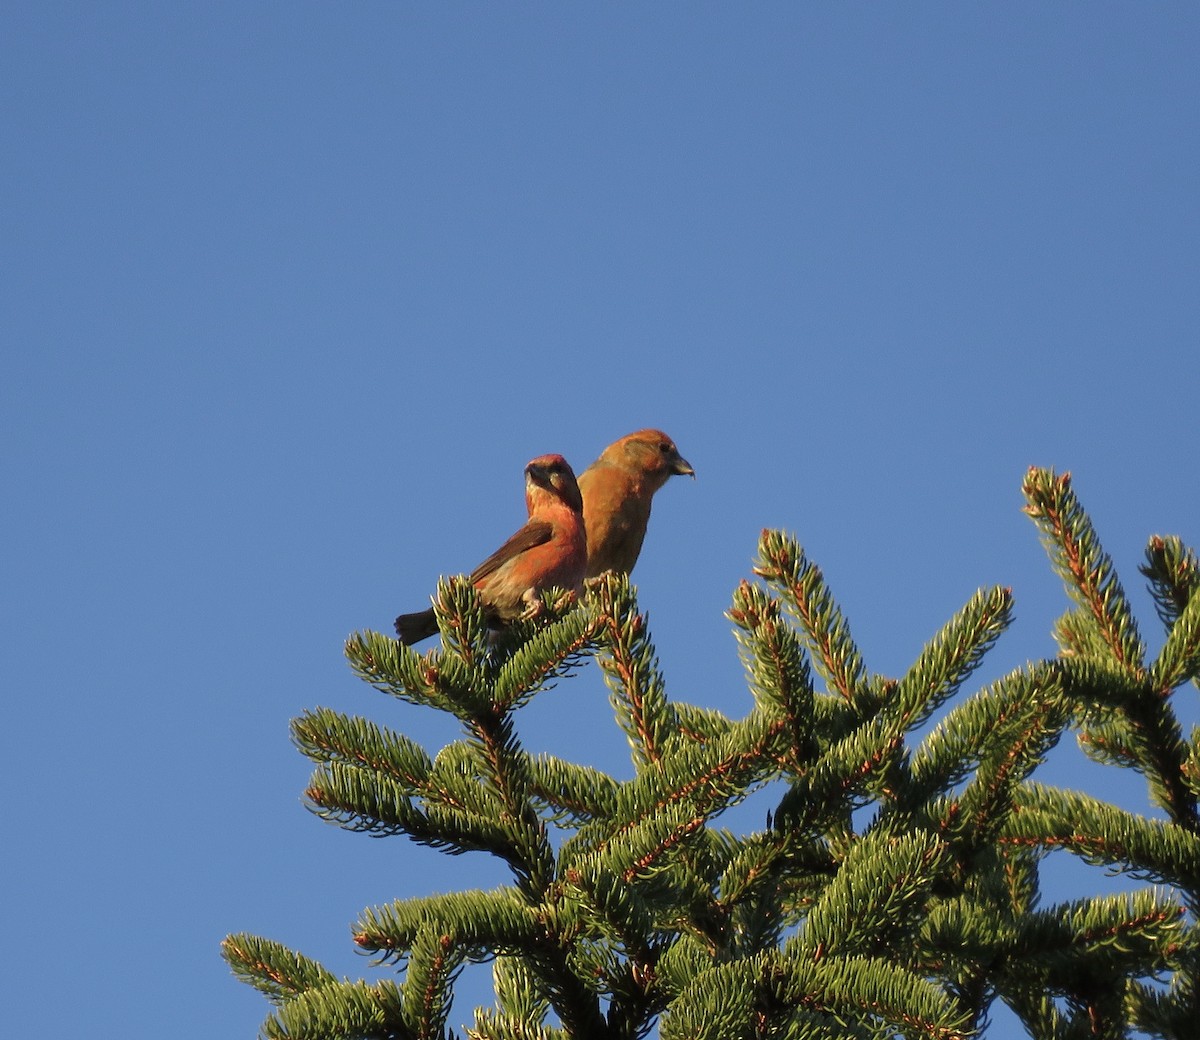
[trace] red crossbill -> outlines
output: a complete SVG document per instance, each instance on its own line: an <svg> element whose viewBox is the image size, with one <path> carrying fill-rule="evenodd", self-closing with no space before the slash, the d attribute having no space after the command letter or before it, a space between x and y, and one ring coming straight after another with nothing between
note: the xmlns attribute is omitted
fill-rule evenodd
<svg viewBox="0 0 1200 1040"><path fill-rule="evenodd" d="M608 570L629 574L637 561L649 521L652 497L673 474L694 476L694 469L679 454L674 442L660 430L644 429L630 434L608 446L596 461L583 472L578 481L582 496L588 548L587 578L594 577Z"/></svg>
<svg viewBox="0 0 1200 1040"><path fill-rule="evenodd" d="M524 468L528 522L473 571L470 576L491 619L505 622L521 616L535 616L541 606L540 591L554 586L581 592L587 556L580 490L571 467L561 455L551 454L535 458ZM397 616L395 626L401 642L411 645L438 632L433 609Z"/></svg>

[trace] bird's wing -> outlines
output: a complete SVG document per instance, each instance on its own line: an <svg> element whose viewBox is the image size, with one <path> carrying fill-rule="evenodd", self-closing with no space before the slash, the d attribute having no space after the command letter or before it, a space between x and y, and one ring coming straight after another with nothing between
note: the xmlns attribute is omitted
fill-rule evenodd
<svg viewBox="0 0 1200 1040"><path fill-rule="evenodd" d="M502 546L476 567L469 577L472 584L476 584L497 570L505 563L531 548L548 542L552 538L553 528L549 522L531 520L508 539Z"/></svg>

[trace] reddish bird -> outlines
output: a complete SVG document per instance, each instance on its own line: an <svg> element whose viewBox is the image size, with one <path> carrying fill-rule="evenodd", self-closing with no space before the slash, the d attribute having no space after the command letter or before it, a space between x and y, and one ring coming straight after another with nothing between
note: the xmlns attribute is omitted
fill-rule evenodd
<svg viewBox="0 0 1200 1040"><path fill-rule="evenodd" d="M529 517L527 523L469 575L491 619L505 621L524 616L536 616L541 607L540 591L555 586L581 592L587 557L580 490L571 467L561 455L549 454L533 459L525 468L526 503ZM401 642L410 645L438 633L433 609L398 616L394 624Z"/></svg>
<svg viewBox="0 0 1200 1040"><path fill-rule="evenodd" d="M588 550L587 578L594 577L608 570L628 575L637 561L649 521L652 497L673 474L695 476L693 468L679 453L673 441L660 430L644 429L630 434L608 446L596 461L583 472L578 481L582 495Z"/></svg>

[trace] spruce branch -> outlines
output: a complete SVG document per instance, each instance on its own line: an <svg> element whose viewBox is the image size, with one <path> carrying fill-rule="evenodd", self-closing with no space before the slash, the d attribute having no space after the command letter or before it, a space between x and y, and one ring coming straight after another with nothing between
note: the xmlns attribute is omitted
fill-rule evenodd
<svg viewBox="0 0 1200 1040"><path fill-rule="evenodd" d="M420 792L421 804L427 808L443 808L493 820L501 818L498 796L494 788L485 781L481 749L477 741L469 737L445 745L438 753L426 783Z"/></svg>
<svg viewBox="0 0 1200 1040"><path fill-rule="evenodd" d="M335 983L308 990L285 1003L264 1023L263 1034L269 1040L305 1040L333 1037L346 1040L424 1040L409 1028L404 1011L404 1001L399 987L389 979L370 985L361 981Z"/></svg>
<svg viewBox="0 0 1200 1040"><path fill-rule="evenodd" d="M1017 1015L1029 1036L1045 1040L1081 1040L1091 1035L1086 1026L1078 1027L1056 1006L1053 996L1044 989L1038 981L1024 981L1008 985L1000 994L1005 1003Z"/></svg>
<svg viewBox="0 0 1200 1040"><path fill-rule="evenodd" d="M980 980L990 980L996 967L1015 943L1017 932L1016 915L997 911L997 907L975 891L934 901L920 927L920 934L916 946L918 964L932 974L946 976L959 985L975 990L970 999L970 1004L977 1014L982 1012L979 1002L983 996L977 990Z"/></svg>
<svg viewBox="0 0 1200 1040"><path fill-rule="evenodd" d="M720 712L676 701L673 707L680 735L688 740L702 743L723 737L730 731L731 723L727 716Z"/></svg>
<svg viewBox="0 0 1200 1040"><path fill-rule="evenodd" d="M832 875L836 865L828 855L818 858L813 847L801 842L790 832L769 830L738 839L721 866L717 884L718 904L732 914L738 906L753 906L763 927L775 930L783 924L783 900L788 877L793 875L806 876L816 873L824 886L824 874Z"/></svg>
<svg viewBox="0 0 1200 1040"><path fill-rule="evenodd" d="M439 579L432 601L443 649L463 662L465 666L478 676L482 674L489 651L490 635L488 620L477 590L466 575Z"/></svg>
<svg viewBox="0 0 1200 1040"><path fill-rule="evenodd" d="M509 887L487 891L475 890L404 900L364 910L353 927L354 942L360 949L378 955L379 962L400 961L408 956L422 931L432 928L446 938L444 946L458 950L464 959L479 960L492 953L519 951L537 939L543 930L537 913L518 889Z"/></svg>
<svg viewBox="0 0 1200 1040"><path fill-rule="evenodd" d="M758 557L753 569L755 573L781 592L805 635L815 668L832 690L848 702L853 702L866 692L866 674L861 655L851 637L848 623L829 592L820 569L810 562L796 540L780 532L764 530L759 543Z"/></svg>
<svg viewBox="0 0 1200 1040"><path fill-rule="evenodd" d="M1054 991L1068 993L1079 975L1100 974L1115 978L1155 972L1165 964L1171 964L1184 939L1183 907L1152 889L1112 896L1077 900L1027 914L1018 919L1014 943L1009 952L1010 965L1039 978Z"/></svg>
<svg viewBox="0 0 1200 1040"><path fill-rule="evenodd" d="M634 764L640 769L659 760L678 733L676 718L665 692L665 682L660 672L654 647L650 640L646 616L638 613L636 599L627 577L608 572L590 583L590 600L594 605L601 634L597 659L611 693L610 699L630 743Z"/></svg>
<svg viewBox="0 0 1200 1040"><path fill-rule="evenodd" d="M1052 629L1052 635L1059 648L1062 657L1072 659L1106 661L1111 658L1111 653L1103 633L1090 610L1081 606L1066 612L1056 620Z"/></svg>
<svg viewBox="0 0 1200 1040"><path fill-rule="evenodd" d="M876 715L846 736L831 743L811 767L795 779L780 800L774 815L774 827L803 830L820 824L831 825L838 819L866 802L870 791L893 801L899 791L888 782L896 759L903 747L903 730L896 719Z"/></svg>
<svg viewBox="0 0 1200 1040"><path fill-rule="evenodd" d="M338 980L320 964L278 943L245 933L229 935L222 943L222 954L238 979L261 991L276 1005L309 990L334 983Z"/></svg>
<svg viewBox="0 0 1200 1040"><path fill-rule="evenodd" d="M727 615L737 626L739 647L751 692L757 704L765 712L777 715L785 724L786 737L781 765L793 772L799 771L814 755L816 748L813 729L814 692L806 654L794 632L781 619L779 602L744 580L735 593L733 605Z"/></svg>
<svg viewBox="0 0 1200 1040"><path fill-rule="evenodd" d="M345 655L356 675L380 691L413 704L431 707L462 717L470 715L452 694L461 690L447 691L442 673L444 654L437 649L421 654L392 638L373 631L352 634L345 642Z"/></svg>
<svg viewBox="0 0 1200 1040"><path fill-rule="evenodd" d="M381 837L404 834L418 843L457 854L468 851L488 851L517 866L522 862L520 853L507 834L497 828L493 818L468 809L427 802L422 809L415 805L407 792L400 784L383 776L334 762L316 769L305 793L307 805L319 817L345 829Z"/></svg>
<svg viewBox="0 0 1200 1040"><path fill-rule="evenodd" d="M1193 592L1189 599L1170 624L1166 641L1150 670L1150 685L1155 694L1161 698L1166 698L1177 687L1188 681L1195 682L1200 674L1200 595Z"/></svg>
<svg viewBox="0 0 1200 1040"><path fill-rule="evenodd" d="M1126 1007L1131 1026L1149 1035L1170 1040L1192 1040L1195 1034L1199 1001L1197 992L1195 968L1194 929L1190 941L1191 971L1177 973L1166 988L1146 984L1132 979L1126 990Z"/></svg>
<svg viewBox="0 0 1200 1040"><path fill-rule="evenodd" d="M404 981L401 988L403 1018L412 1035L422 1040L442 1040L452 1001L451 990L465 958L454 938L443 931L440 922L430 922L418 931L410 949Z"/></svg>
<svg viewBox="0 0 1200 1040"><path fill-rule="evenodd" d="M965 1017L943 990L888 960L851 957L804 960L767 952L757 957L717 966L697 976L675 1003L683 1007L663 1021L662 1040L757 1038L767 1023L780 1023L786 1032L789 1021L805 1031L797 1035L872 1036L885 1023L910 1035L939 1040L966 1040ZM868 1028L860 1032L847 1023L861 1023Z"/></svg>
<svg viewBox="0 0 1200 1040"><path fill-rule="evenodd" d="M615 810L619 786L616 781L598 769L569 762L547 753L526 759L530 796L536 800L549 820L571 828L601 816L610 816Z"/></svg>
<svg viewBox="0 0 1200 1040"><path fill-rule="evenodd" d="M730 957L745 957L760 949L778 947L793 915L789 914L798 904L790 878L797 876L808 878L798 869L798 863L785 861L785 845L775 835L775 840L747 850L747 854L723 873L719 881L719 896L712 905L710 917L723 923L722 947ZM805 911L816 897L817 886L813 885L814 892L805 903Z"/></svg>
<svg viewBox="0 0 1200 1040"><path fill-rule="evenodd" d="M781 722L753 711L745 720L732 726L723 738L704 744L675 744L657 768L643 770L637 777L620 787L613 819L587 824L564 848L563 855L569 857L575 849L604 849L616 841L637 833L639 828L659 826L670 815L669 833L681 838L703 826L704 822L747 796L748 791L774 772Z"/></svg>
<svg viewBox="0 0 1200 1040"><path fill-rule="evenodd" d="M1133 677L1103 662L1062 660L1058 664L1065 694L1076 704L1076 715L1085 718L1098 710L1102 725L1092 727L1085 725L1080 738L1082 745L1102 760L1106 758L1130 765L1146 777L1152 798L1180 825L1200 833L1196 795L1185 780L1186 765L1190 751L1169 701L1160 696L1147 676Z"/></svg>
<svg viewBox="0 0 1200 1040"><path fill-rule="evenodd" d="M1194 550L1186 546L1175 536L1152 536L1145 551L1146 561L1139 569L1149 582L1157 613L1165 628L1170 630L1200 587L1200 563Z"/></svg>
<svg viewBox="0 0 1200 1040"><path fill-rule="evenodd" d="M608 1028L596 993L584 980L590 977L575 970L577 966L573 961L571 945L566 937L548 933L531 949L526 951L527 962L542 991L547 995L568 1036L590 1040L619 1040Z"/></svg>
<svg viewBox="0 0 1200 1040"><path fill-rule="evenodd" d="M482 1028L490 1016L477 1010L475 1028L470 1035L487 1036L523 1037L532 1040L548 1040L561 1035L561 1031L552 1029L544 1024L551 1003L538 992L535 978L521 956L500 954L493 961L493 987L501 1015L495 1016L495 1032L482 1033Z"/></svg>
<svg viewBox="0 0 1200 1040"><path fill-rule="evenodd" d="M1093 709L1091 716L1080 728L1076 738L1079 746L1088 757L1099 764L1141 771L1146 752L1125 716L1116 713Z"/></svg>
<svg viewBox="0 0 1200 1040"><path fill-rule="evenodd" d="M1019 787L1058 740L1069 718L1063 699L1055 695L1056 690L1040 676L1033 680L1040 695L1025 702L992 737L985 748L974 777L966 786L955 804L956 811L949 832L953 834L956 849L962 854L969 850L971 854L991 845L1010 813Z"/></svg>
<svg viewBox="0 0 1200 1040"><path fill-rule="evenodd" d="M1018 918L1015 938L994 975L999 994L1041 1036L1126 1036L1128 998L1134 975L1152 973L1169 964L1178 964L1178 952L1185 935L1179 907L1152 890L1098 899L1080 900ZM1054 995L1066 1001L1070 1018L1051 1010L1046 995Z"/></svg>
<svg viewBox="0 0 1200 1040"><path fill-rule="evenodd" d="M804 930L786 944L783 951L802 957L879 956L910 943L924 916L934 883L948 870L951 860L948 846L931 833L916 831L896 838L881 832L870 833L852 846L837 873L808 913Z"/></svg>
<svg viewBox="0 0 1200 1040"><path fill-rule="evenodd" d="M530 788L531 779L525 753L520 744L511 715L506 712L483 717L472 723L473 736L472 745L476 749L480 766L479 779L493 796L494 822L507 835L516 854L508 862L533 892L541 892L551 879L554 871L554 855L547 839L545 825L540 819L533 804Z"/></svg>
<svg viewBox="0 0 1200 1040"><path fill-rule="evenodd" d="M1072 489L1069 472L1057 475L1051 470L1032 467L1026 475L1023 490L1028 503L1024 511L1037 523L1054 568L1064 580L1068 592L1093 618L1105 643L1116 662L1132 675L1138 673L1143 665L1145 651L1131 609L1109 556L1103 550L1090 521Z"/></svg>
<svg viewBox="0 0 1200 1040"><path fill-rule="evenodd" d="M1141 762L1148 781L1151 795L1155 802L1167 812L1175 823L1196 833L1200 833L1200 817L1197 810L1197 796L1186 781L1185 772L1190 750L1183 736L1177 719L1169 704L1144 684L1127 712L1133 730L1145 739L1139 743L1146 749Z"/></svg>
<svg viewBox="0 0 1200 1040"><path fill-rule="evenodd" d="M627 954L641 961L649 960L651 940L656 928L656 915L650 903L642 894L645 887L635 884L636 865L640 853L645 857L645 846L640 851L632 839L622 851L610 847L607 855L596 854L580 858L564 871L564 882L572 897L578 900L583 911L597 928L596 935L611 936ZM625 869L615 869L613 860L618 858L624 851Z"/></svg>
<svg viewBox="0 0 1200 1040"><path fill-rule="evenodd" d="M568 1040L567 1034L563 1030L551 1027L541 1022L531 1021L516 1016L477 1007L474 1026L466 1030L466 1035L473 1040Z"/></svg>
<svg viewBox="0 0 1200 1040"><path fill-rule="evenodd" d="M1188 754L1182 768L1182 779L1193 796L1200 798L1200 725L1192 729Z"/></svg>
<svg viewBox="0 0 1200 1040"><path fill-rule="evenodd" d="M581 608L576 608L562 617L538 629L505 658L496 671L493 687L493 699L497 709L509 711L520 707L538 693L553 687L556 681L569 675L583 663L585 653L595 644L602 624L601 618ZM548 612L553 608L544 606L543 610Z"/></svg>
<svg viewBox="0 0 1200 1040"><path fill-rule="evenodd" d="M1080 792L1065 791L1029 781L1016 792L1014 810L1000 831L1001 842L1047 849L1064 848L1091 864L1132 875L1139 879L1168 884L1186 892L1200 892L1200 838L1175 824L1154 820L1127 811Z"/></svg>
<svg viewBox="0 0 1200 1040"><path fill-rule="evenodd" d="M961 784L979 765L989 752L1002 754L1004 749L1012 746L1012 738L1024 728L1031 709L1062 696L1057 673L1043 667L1015 671L991 684L988 688L951 709L913 752L910 763L910 784L900 805L911 812L935 796Z"/></svg>
<svg viewBox="0 0 1200 1040"><path fill-rule="evenodd" d="M423 748L402 734L359 717L346 716L331 709L318 707L292 721L292 740L306 756L317 763L338 761L351 766L358 766L378 772L401 784L411 794L425 789L433 765Z"/></svg>
<svg viewBox="0 0 1200 1040"><path fill-rule="evenodd" d="M957 692L1012 620L1013 595L1010 589L994 587L976 593L927 645L899 683L885 710L898 715L905 729L923 724L934 710Z"/></svg>

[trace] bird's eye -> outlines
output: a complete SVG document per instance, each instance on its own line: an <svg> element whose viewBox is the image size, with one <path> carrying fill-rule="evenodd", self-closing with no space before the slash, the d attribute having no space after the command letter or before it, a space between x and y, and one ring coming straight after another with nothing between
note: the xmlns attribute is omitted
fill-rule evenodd
<svg viewBox="0 0 1200 1040"><path fill-rule="evenodd" d="M665 454L669 454L673 451L673 447L670 442L661 442L659 446L661 453Z"/></svg>

